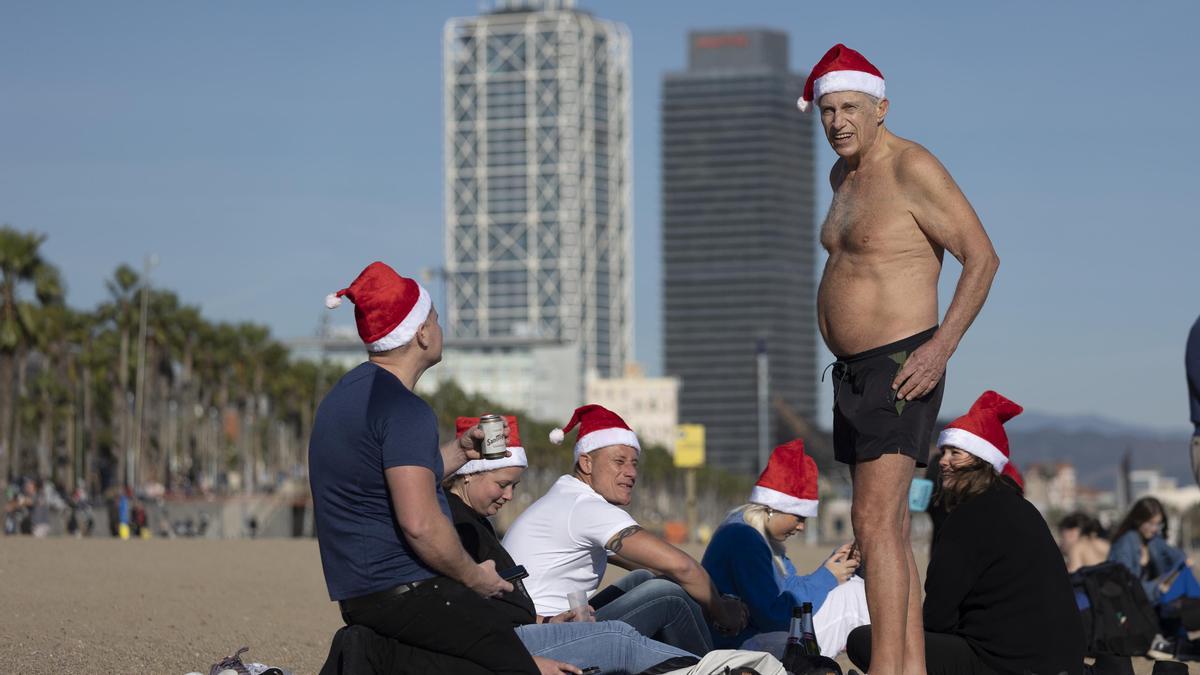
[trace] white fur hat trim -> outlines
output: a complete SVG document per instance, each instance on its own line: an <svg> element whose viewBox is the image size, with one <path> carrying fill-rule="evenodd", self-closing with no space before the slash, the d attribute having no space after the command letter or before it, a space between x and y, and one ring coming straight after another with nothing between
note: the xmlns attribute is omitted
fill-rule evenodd
<svg viewBox="0 0 1200 675"><path fill-rule="evenodd" d="M750 493L749 502L766 506L775 510L801 517L807 518L816 516L818 512L818 500L801 499L763 486L755 486Z"/></svg>
<svg viewBox="0 0 1200 675"><path fill-rule="evenodd" d="M405 318L389 333L375 342L367 343L366 347L369 352L379 352L391 350L408 344L429 315L432 305L431 296L424 287L418 285L419 293L418 300Z"/></svg>
<svg viewBox="0 0 1200 675"><path fill-rule="evenodd" d="M525 448L517 446L506 448L512 455L495 460L479 459L469 461L456 471L455 475L469 475L499 469L514 467L528 468L528 462Z"/></svg>
<svg viewBox="0 0 1200 675"><path fill-rule="evenodd" d="M576 459L583 455L608 446L617 445L627 445L632 447L640 453L640 445L636 435L632 430L613 427L599 430L585 435L578 439L574 447L574 455Z"/></svg>
<svg viewBox="0 0 1200 675"><path fill-rule="evenodd" d="M948 427L940 433L937 444L938 447L951 446L967 452L991 464L997 472L1002 472L1009 460L995 445L983 438L969 431L955 427Z"/></svg>

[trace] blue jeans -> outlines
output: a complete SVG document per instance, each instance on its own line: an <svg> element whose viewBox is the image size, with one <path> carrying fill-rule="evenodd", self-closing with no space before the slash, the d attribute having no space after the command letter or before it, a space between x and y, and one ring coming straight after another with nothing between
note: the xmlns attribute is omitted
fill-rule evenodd
<svg viewBox="0 0 1200 675"><path fill-rule="evenodd" d="M1170 588L1160 597L1158 604L1165 605L1179 598L1200 598L1200 584L1195 577L1190 567L1184 566L1176 577Z"/></svg>
<svg viewBox="0 0 1200 675"><path fill-rule="evenodd" d="M596 666L604 673L620 674L641 672L672 658L694 656L684 651L650 639L640 634L629 625L615 621L526 625L515 628L517 635L531 655L549 658L573 664L581 668Z"/></svg>
<svg viewBox="0 0 1200 675"><path fill-rule="evenodd" d="M624 591L623 595L597 610L596 621L622 621L630 625L640 633L688 652L702 656L713 649L711 634L699 605L678 585L670 580L657 578L650 571L638 570L630 573L613 584Z"/></svg>

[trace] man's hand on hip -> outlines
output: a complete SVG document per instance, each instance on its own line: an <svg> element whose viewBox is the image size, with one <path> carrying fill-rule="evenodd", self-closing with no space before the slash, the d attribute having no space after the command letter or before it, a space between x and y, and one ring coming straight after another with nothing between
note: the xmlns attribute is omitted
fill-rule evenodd
<svg viewBox="0 0 1200 675"><path fill-rule="evenodd" d="M494 560L487 560L476 565L476 571L465 584L472 590L484 598L495 598L503 593L513 591L513 585L503 579L497 574Z"/></svg>
<svg viewBox="0 0 1200 675"><path fill-rule="evenodd" d="M932 391L943 377L952 350L941 342L935 336L912 352L905 361L892 384L892 388L896 393L896 399L913 400L921 397Z"/></svg>

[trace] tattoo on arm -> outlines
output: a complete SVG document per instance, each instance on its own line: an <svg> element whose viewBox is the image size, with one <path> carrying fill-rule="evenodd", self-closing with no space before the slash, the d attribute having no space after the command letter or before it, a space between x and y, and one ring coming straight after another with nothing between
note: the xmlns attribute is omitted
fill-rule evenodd
<svg viewBox="0 0 1200 675"><path fill-rule="evenodd" d="M628 527L617 533L610 541L607 548L614 554L619 554L625 539L630 536L643 529L640 525L635 524Z"/></svg>

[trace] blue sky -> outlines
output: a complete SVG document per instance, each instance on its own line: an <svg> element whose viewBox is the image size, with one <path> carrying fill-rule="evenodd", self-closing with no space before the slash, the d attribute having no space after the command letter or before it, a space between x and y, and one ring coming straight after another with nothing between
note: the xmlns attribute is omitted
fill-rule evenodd
<svg viewBox="0 0 1200 675"><path fill-rule="evenodd" d="M136 264L151 251L161 259L154 278L218 319L263 321L282 337L311 334L321 316L323 295L348 283L364 264L378 257L409 273L442 260L441 33L446 18L477 13L480 2L320 2L282 0L10 3L0 4L0 222L50 235L44 252L66 272L72 305L89 307L104 297L103 281L121 261ZM1055 414L1094 413L1163 430L1188 424L1182 357L1187 330L1200 312L1200 236L1196 129L1199 4L1186 2L1014 2L842 3L589 0L579 6L628 25L633 35L637 356L654 372L661 362L658 106L662 73L684 68L687 29L762 26L789 32L793 67L806 71L832 43L842 41L871 57L887 77L892 131L925 144L947 165L977 209L1003 260L986 309L952 359L944 413L962 412L982 389L995 388L1032 409ZM951 260L942 281L942 307L949 301L959 266ZM830 190L822 183L818 201L827 205ZM834 157L822 143L821 166Z"/></svg>

